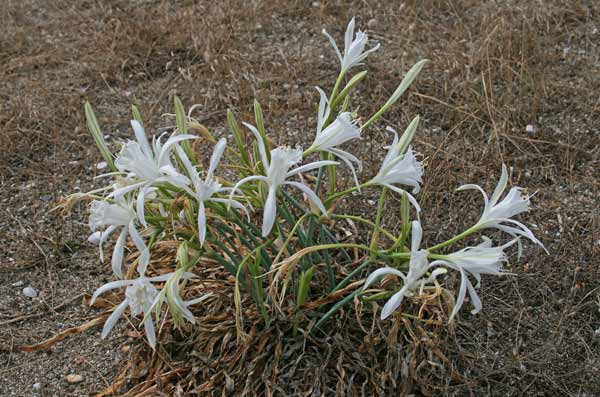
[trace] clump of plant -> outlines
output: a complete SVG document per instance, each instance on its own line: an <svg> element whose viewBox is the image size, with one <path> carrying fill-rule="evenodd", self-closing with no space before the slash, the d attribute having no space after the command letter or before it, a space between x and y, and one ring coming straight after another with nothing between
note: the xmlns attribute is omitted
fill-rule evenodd
<svg viewBox="0 0 600 397"><path fill-rule="evenodd" d="M306 303L333 296L338 300L323 299L322 316L308 331L316 330L350 300L385 301L380 316L382 320L408 309L401 303L428 290L444 289L438 278L449 271L458 272L461 280L449 318L452 322L468 295L476 313L483 307L476 291L482 275L502 275L508 247L517 243L521 252L521 237L542 245L528 227L513 218L529 209L530 199L519 187L512 187L505 196L509 174L503 165L498 185L490 197L478 184L462 185L458 190L476 189L483 195L484 209L480 219L471 227L456 236L429 247L423 247L418 194L421 187L424 166L411 144L419 123L417 115L400 136L389 126L390 145L375 177L365 181L359 177L363 162L347 149L393 105L411 85L427 61L417 62L408 72L388 101L364 122L350 98L367 73L366 69L350 76L351 71L361 68L369 54L380 48L378 44L368 49L368 34L355 30L354 18L347 27L343 54L326 31L342 67L330 93L318 88L317 123L312 144L307 148L271 145L272 128L265 126L261 106L255 101L253 123L239 123L231 111L226 116L231 138L216 138L185 111L179 99L175 98L176 129L149 139L140 113L134 106L131 124L136 139L126 141L117 154L110 151L89 103L85 107L88 127L111 172L104 175L110 181L105 187L73 198L91 198L89 225L93 232L89 240L100 245L100 258L104 260L103 245L116 238L111 258L112 271L117 279L97 289L91 303L108 290L124 289L124 298L107 319L102 334L104 338L127 309L141 319L149 345L156 347L156 321L169 314L176 324L196 321L190 307L214 298L209 292L185 301L186 290L203 258L212 258L236 278L235 298L238 326L242 322L241 294L250 294L266 324L279 312L291 317L298 329L305 329L301 310ZM499 246L483 235L480 245L465 247L449 254L440 254L440 249L455 245L470 235L494 228L514 238ZM389 195L398 195L401 201L401 230L398 236L381 226L382 210ZM152 267L154 249L163 241L176 242L178 255L169 272L158 273ZM377 190L379 198L374 220L350 214L338 209L363 205L362 190ZM340 242L335 223L348 218L369 232L364 241ZM200 158L193 142L201 140L214 145L210 159ZM337 173L340 167L348 167L353 176L344 189ZM374 288L381 279L386 281L384 289ZM374 269L366 279L360 279L367 270ZM125 256L128 245L134 252ZM361 286L348 291L350 284Z"/></svg>

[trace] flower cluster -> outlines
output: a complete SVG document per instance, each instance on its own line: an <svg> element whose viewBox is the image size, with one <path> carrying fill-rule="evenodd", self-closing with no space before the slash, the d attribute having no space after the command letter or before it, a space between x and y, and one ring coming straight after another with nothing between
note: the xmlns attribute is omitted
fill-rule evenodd
<svg viewBox="0 0 600 397"><path fill-rule="evenodd" d="M273 285L265 286L263 274L285 271L286 278L292 277L288 263L298 264L296 310L309 298L310 282L318 275L316 263L327 263L327 291L314 290L313 294L335 293L347 280L340 281L329 258L350 249L362 252L369 261L386 264L367 277L357 295L368 296L373 285L384 276L395 276L398 286L380 296L389 297L382 310L380 318L385 319L401 308L404 300L434 286L440 288L437 278L451 271L457 272L461 280L450 321L456 316L468 293L476 313L483 307L476 291L483 275L502 275L508 247L524 238L542 246L528 227L512 218L528 210L530 197L514 186L502 200L508 181L508 171L504 165L498 185L490 198L479 185L463 185L459 190L476 189L482 192L485 206L480 219L469 229L451 239L428 248L422 247L423 228L419 219L421 208L416 197L423 183L424 164L411 145L420 118L416 116L401 136L391 127L392 141L377 173L362 183L362 161L348 149L347 143L360 140L362 131L375 123L398 99L414 81L426 61L421 61L411 68L389 100L364 123L350 107L352 89L366 76L366 71L359 72L342 87L350 70L363 64L367 56L379 48L378 44L367 50L368 36L365 32L354 33L356 22L353 18L347 28L343 55L330 35L323 31L333 45L342 65L330 95L319 87L316 134L307 151L300 147L272 146L266 131L261 106L255 101L255 120L240 127L232 113L228 112L228 124L234 144L229 146L226 137L218 139L185 112L179 99L175 98L176 130L149 140L139 111L134 107L131 125L136 139L124 143L117 155L110 152L90 106L86 105L87 124L111 171L106 176L113 179L108 186L91 193L89 226L93 233L88 240L100 246L100 259L104 260L103 247L112 235L117 235L111 260L113 274L119 279L99 288L93 295L92 303L102 294L110 290L125 288L125 297L108 318L101 335L105 337L128 308L131 315L141 317L148 342L154 348L157 342L156 325L164 302L176 323L184 318L192 323L196 319L188 307L211 297L210 293L185 301L186 286L194 277L193 269L203 256L215 259L234 275L239 283L246 282L261 313L268 320L270 310L279 303L272 293ZM380 190L378 211L374 222L357 216L336 212L339 202L362 189ZM495 246L486 236L482 244L443 255L435 252L483 229L496 229L513 237L507 244ZM350 218L372 228L370 244L344 243L337 239L333 220ZM402 201L402 232L398 237L381 227L381 212L388 191L398 194ZM153 266L152 253L157 243L164 240L175 241L179 245L176 264L166 272ZM194 144L201 137L214 145L212 155L206 163L198 157ZM336 177L338 166L348 166L354 181L344 190ZM391 246L386 247L380 236L384 234ZM136 249L131 255L124 254L128 246ZM242 277L243 272L249 272L253 277ZM413 209L418 218L410 220ZM360 275L357 268L350 276ZM469 277L477 281L475 287Z"/></svg>

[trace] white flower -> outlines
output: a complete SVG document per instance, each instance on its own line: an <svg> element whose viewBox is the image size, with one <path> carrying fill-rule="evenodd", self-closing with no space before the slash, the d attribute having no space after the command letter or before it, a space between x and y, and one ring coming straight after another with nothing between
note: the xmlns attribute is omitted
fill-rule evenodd
<svg viewBox="0 0 600 397"><path fill-rule="evenodd" d="M408 199L418 212L420 207L415 198L409 193L394 184L408 185L413 187L413 193L417 193L420 189L420 184L422 183L423 167L423 163L417 160L415 154L410 146L403 155L397 133L392 128L387 128L394 133L394 139L383 162L377 175L370 181L366 184L378 184L386 187L400 194L406 193Z"/></svg>
<svg viewBox="0 0 600 397"><path fill-rule="evenodd" d="M189 194L197 200L199 204L198 215L198 223L199 241L201 246L203 245L206 237L206 221L205 202L209 201L227 204L241 210L246 211L245 207L237 201L214 197L215 194L230 191L230 188L223 188L221 184L213 177L215 170L226 147L226 140L223 138L216 144L212 154L208 170L204 180L201 179L196 168L192 165L184 151L178 145L176 148L179 157L183 163L191 180L192 190L185 185L182 186Z"/></svg>
<svg viewBox="0 0 600 397"><path fill-rule="evenodd" d="M502 269L502 264L508 260L503 250L512 244L517 240L513 240L503 246L493 247L490 239L484 236L482 243L474 247L467 247L457 252L445 256L446 260L441 260L445 265L461 272L461 283L457 299L453 310L449 319L451 321L463 305L467 290L474 308L472 314L478 313L482 307L481 301L475 289L479 287L481 280L481 274L499 275L506 274ZM470 273L477 281L477 284L474 288L468 277Z"/></svg>
<svg viewBox="0 0 600 397"><path fill-rule="evenodd" d="M355 22L354 16L349 23L345 35L345 43L344 54L342 55L334 39L323 29L323 33L329 40L336 52L341 63L342 74L346 72L353 67L361 64L361 63L371 52L375 51L379 48L379 44L367 51L364 51L368 40L368 35L364 32L359 30L354 38Z"/></svg>
<svg viewBox="0 0 600 397"><path fill-rule="evenodd" d="M136 222L138 222L138 218L133 208L133 204L127 201L122 197L115 198L115 203L111 203L104 201L94 200L91 204L89 223L91 230L95 232L99 229L103 229L100 235L98 242L100 246L100 257L103 262L103 252L102 245L111 234L119 228L122 228L113 251L111 262L113 272L120 277L123 277L122 267L124 247L128 233L140 254L137 271L141 274L143 274L149 261L150 256L150 252L143 239L136 228ZM87 240L94 242L98 237L97 233L93 233Z"/></svg>
<svg viewBox="0 0 600 397"><path fill-rule="evenodd" d="M484 199L484 209L480 219L474 227L474 229L478 229L495 228L505 232L514 237L522 236L539 245L548 252L544 246L534 235L531 230L522 223L509 218L529 210L530 200L530 196L522 195L522 188L518 187L512 187L507 195L500 201L500 197L506 188L508 177L507 166L503 164L501 176L490 200L486 193L479 185L473 184L467 184L460 187L456 190L478 189L482 194ZM520 240L518 240L520 257L522 250ZM505 223L511 224L515 226L506 225Z"/></svg>
<svg viewBox="0 0 600 397"><path fill-rule="evenodd" d="M180 187L189 181L186 177L178 173L171 161L170 155L172 147L182 141L196 138L195 136L182 134L172 135L163 146L161 142L162 134L158 139L154 139L151 147L142 126L135 119L130 122L135 132L137 142L129 141L124 145L118 157L115 161L115 165L120 172L127 173L127 184L116 188L108 197L118 197L135 190L139 189L136 204L136 208L139 220L143 226L148 227L144 215L144 205L147 193L150 187L158 183L170 183Z"/></svg>
<svg viewBox="0 0 600 397"><path fill-rule="evenodd" d="M353 120L350 112L344 112L338 115L336 119L323 130L323 126L330 114L330 106L327 98L324 92L318 87L316 87L320 94L320 99L317 126L317 131L315 139L313 143L306 153L311 153L317 151L331 153L346 163L352 172L356 185L359 185L355 169L353 163L357 164L359 171L362 170L362 165L360 160L353 155L337 147L351 140L360 138L360 129Z"/></svg>
<svg viewBox="0 0 600 397"><path fill-rule="evenodd" d="M262 163L266 171L266 176L260 175L249 176L239 181L233 188L230 194L230 200L234 193L243 184L253 180L258 180L266 182L269 188L267 198L264 206L264 210L262 230L262 235L266 237L270 232L275 222L277 209L276 204L276 197L278 188L284 185L290 185L302 191L311 202L315 205L324 213L326 213L326 209L317 195L307 185L298 182L288 181L287 179L295 175L322 167L322 166L339 164L337 162L326 160L313 162L290 170L290 168L298 163L302 160L302 150L299 148L294 149L287 147L279 147L270 151L271 161L269 162L266 153L265 145L261 136L254 126L244 123L245 126L251 130L257 140Z"/></svg>
<svg viewBox="0 0 600 397"><path fill-rule="evenodd" d="M93 295L90 304L91 306L100 295L110 290L123 287L126 287L125 294L125 298L121 304L119 304L107 320L104 325L101 337L106 337L123 314L128 306L132 316L137 316L143 313L145 318L144 323L145 333L148 341L153 349L156 345L156 335L154 323L152 319L151 312L155 301L159 294L158 290L154 286L151 282L161 282L169 280L176 272L150 278L143 276L130 280L120 280L107 283L96 290ZM190 273L184 273L181 278L188 279L194 276ZM183 303L188 306L198 301L196 300L191 303L189 302Z"/></svg>
<svg viewBox="0 0 600 397"><path fill-rule="evenodd" d="M412 232L411 255L409 263L409 272L405 275L400 271L396 269L388 267L379 269L372 273L366 280L363 290L367 288L374 282L381 277L387 274L392 274L398 276L402 279L404 284L402 288L387 301L382 310L381 317L382 320L390 316L395 310L399 308L405 296L411 297L418 286L422 288L426 285L434 281L437 276L446 272L446 269L440 268L435 269L428 278L423 278L428 271L433 267L443 263L439 260L428 264L428 252L420 247L422 235L422 228L419 221L412 221Z"/></svg>

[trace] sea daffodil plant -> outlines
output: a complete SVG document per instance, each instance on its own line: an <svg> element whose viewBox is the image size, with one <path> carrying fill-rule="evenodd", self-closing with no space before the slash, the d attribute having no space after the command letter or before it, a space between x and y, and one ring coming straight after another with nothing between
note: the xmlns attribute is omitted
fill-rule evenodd
<svg viewBox="0 0 600 397"><path fill-rule="evenodd" d="M368 71L363 70L347 80L349 70L363 66L367 56L378 50L379 44L367 50L368 35L360 31L355 35L354 17L346 29L344 54L338 49L333 38L326 33L340 60L339 74L329 94L318 87L316 136L304 152L300 146L272 146L264 122L263 111L257 101L254 105L254 120L239 125L233 112L228 112L227 121L230 133L218 138L186 113L179 99L175 98L176 127L163 144L163 134L149 141L139 110L134 107L131 125L136 139L125 142L115 154L106 142L90 105L86 104L87 125L111 172L105 176L114 179L105 187L73 199L92 198L90 219L91 241L100 244L100 253L115 231L119 231L112 256L112 270L119 279L99 288L91 301L109 290L124 288L125 297L108 318L102 336L106 336L128 307L132 316L140 316L150 345L156 347L155 321L165 314L163 302L175 321L196 321L190 305L212 298L208 293L190 301L182 300L197 268L205 257L215 260L236 278L236 297L241 293L241 285L252 296L266 322L289 300L293 308L295 328L301 327L303 305L308 301L330 295L340 297L340 289L355 286L354 290L331 306L320 306L321 318L310 331L314 331L351 297L374 300L387 298L380 315L383 320L410 308L409 300L432 288L442 288L439 278L453 271L461 280L449 320L454 321L468 293L477 313L483 307L476 290L483 275L502 276L509 246L522 237L541 245L530 229L514 217L529 210L530 198L518 187L512 187L505 198L500 199L508 183L508 168L503 165L499 183L490 199L480 186L473 184L464 185L458 190L477 189L483 194L485 207L480 219L470 228L447 240L428 247L423 245L423 228L419 215L422 210L417 197L423 183L424 163L413 147L419 118L415 117L401 136L391 126L392 141L377 173L369 179L363 178L360 155L348 143L356 142L367 128L374 128L382 115L390 109L414 81L427 61L421 60L411 68L388 100L372 115L362 119L351 95ZM509 243L496 245L486 237L483 244L443 255L437 252L483 230L497 229L516 238ZM382 226L382 213L388 191L398 194L401 200L401 229L398 235ZM177 259L165 275L153 266L153 250L164 239L178 245ZM370 241L340 241L336 221L350 219L370 232ZM357 192L378 190L379 202L374 221L351 213L352 205L362 205L364 199ZM194 147L193 142L214 145L211 158L203 160ZM336 177L339 164L350 166L353 182ZM286 285L296 284L290 291L294 296L286 300ZM384 281L385 289L372 290L380 280ZM320 156L319 160L308 160L312 154ZM278 291L277 287L282 279L284 288ZM358 253L362 261L351 260ZM124 254L128 246L135 252ZM474 287L469 276L478 281Z"/></svg>

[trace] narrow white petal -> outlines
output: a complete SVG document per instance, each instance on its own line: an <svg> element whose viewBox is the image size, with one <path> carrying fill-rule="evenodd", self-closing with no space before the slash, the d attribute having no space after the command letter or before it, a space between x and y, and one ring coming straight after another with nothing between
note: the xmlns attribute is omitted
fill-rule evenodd
<svg viewBox="0 0 600 397"><path fill-rule="evenodd" d="M132 283L132 280L119 280L107 283L100 287L94 292L90 301L90 305L93 305L95 301L99 296L108 291L113 289L120 288Z"/></svg>
<svg viewBox="0 0 600 397"><path fill-rule="evenodd" d="M324 215L327 211L323 204L319 198L314 191L304 184L296 182L290 181L286 181L284 184L293 186L299 189L304 193L305 193L310 201L317 206Z"/></svg>
<svg viewBox="0 0 600 397"><path fill-rule="evenodd" d="M277 212L276 203L276 196L277 188L273 185L269 190L267 199L265 203L263 217L262 232L262 236L264 237L268 236L274 224L276 217L276 210Z"/></svg>
<svg viewBox="0 0 600 397"><path fill-rule="evenodd" d="M144 274L150 259L150 254L149 249L146 245L143 239L135 227L134 223L130 221L128 228L130 236L140 254L138 261L138 265L137 269L140 275Z"/></svg>
<svg viewBox="0 0 600 397"><path fill-rule="evenodd" d="M345 38L345 55L347 55L353 41L355 28L355 17L353 17L347 26L347 31L346 29L344 40Z"/></svg>
<svg viewBox="0 0 600 397"><path fill-rule="evenodd" d="M390 316L394 311L400 307L403 299L406 292L406 287L403 287L400 291L395 294L387 301L382 310L381 315L381 320L383 320Z"/></svg>
<svg viewBox="0 0 600 397"><path fill-rule="evenodd" d="M203 245L205 241L206 233L206 219L205 206L203 201L199 201L198 218L198 229L200 246L204 246Z"/></svg>
<svg viewBox="0 0 600 397"><path fill-rule="evenodd" d="M170 137L165 144L165 145L160 148L160 153L158 153L157 163L162 165L165 160L169 156L171 147L184 140L197 139L198 137L188 134L179 134Z"/></svg>
<svg viewBox="0 0 600 397"><path fill-rule="evenodd" d="M193 300L184 301L185 306L189 307L190 306L200 303L204 301L208 298L212 296L212 293L208 293L200 297L192 299Z"/></svg>
<svg viewBox="0 0 600 397"><path fill-rule="evenodd" d="M123 227L123 228L118 238L114 248L111 260L112 270L118 277L123 278L122 266L124 249L125 242L127 234L127 228Z"/></svg>
<svg viewBox="0 0 600 397"><path fill-rule="evenodd" d="M233 196L234 195L237 190L238 192L239 187L248 182L254 180L258 180L267 181L267 177L260 175L256 175L252 176L249 176L245 178L242 179L235 184L231 190L229 198L229 200L232 200Z"/></svg>
<svg viewBox="0 0 600 397"><path fill-rule="evenodd" d="M262 137L259 132L255 127L250 124L243 122L242 124L246 126L252 133L257 141L258 145L259 152L261 157L261 160L263 164L263 167L266 171L269 167L269 165L268 158L266 152L266 145Z"/></svg>
<svg viewBox="0 0 600 397"><path fill-rule="evenodd" d="M128 305L128 301L126 298L122 303L118 305L116 309L113 311L104 324L103 329L101 334L101 338L104 339L110 332L120 318L122 316Z"/></svg>
<svg viewBox="0 0 600 397"><path fill-rule="evenodd" d="M385 275L392 274L400 277L404 281L406 280L406 276L400 271L396 269L388 267L384 267L386 268L381 268L376 270L370 274L362 288L363 292L365 290L372 284Z"/></svg>
<svg viewBox="0 0 600 397"><path fill-rule="evenodd" d="M330 112L330 105L327 97L324 91L319 87L315 87L320 95L317 126L317 135L322 131L323 125L329 116Z"/></svg>
<svg viewBox="0 0 600 397"><path fill-rule="evenodd" d="M422 234L423 234L421 223L419 221L415 220L416 221L412 221L411 244L411 252L415 252L419 250L422 238Z"/></svg>
<svg viewBox="0 0 600 397"><path fill-rule="evenodd" d="M153 157L153 153L144 130L144 129L139 122L135 120L131 120L131 125L134 131L137 141L145 155L149 157Z"/></svg>
<svg viewBox="0 0 600 397"><path fill-rule="evenodd" d="M498 183L491 197L490 201L490 205L493 206L497 203L500 197L504 191L506 187L508 179L508 173L506 165L503 162L502 167L502 169L500 178Z"/></svg>
<svg viewBox="0 0 600 397"><path fill-rule="evenodd" d="M335 41L331 35L330 36L324 28L322 31L322 32L328 39L330 43L335 50L341 64L343 62L343 58L341 53Z"/></svg>
<svg viewBox="0 0 600 397"><path fill-rule="evenodd" d="M156 345L156 333L155 328L151 314L149 314L144 322L144 324L145 334L149 344L152 348L153 349L155 349Z"/></svg>
<svg viewBox="0 0 600 397"><path fill-rule="evenodd" d="M179 294L178 287L178 280L172 280L174 281L169 283L170 294L173 300L173 301L177 308L190 323L195 324L195 317L185 304L181 298Z"/></svg>
<svg viewBox="0 0 600 397"><path fill-rule="evenodd" d="M399 194L403 194L405 193L410 204L414 207L417 212L421 212L421 208L414 196L413 196L405 190L393 185L389 184L383 184L383 186L385 186L391 190Z"/></svg>
<svg viewBox="0 0 600 397"><path fill-rule="evenodd" d="M456 189L457 191L470 190L475 189L481 192L482 195L484 200L484 212L485 214L488 210L490 206L489 200L487 194L479 185L473 184L465 184Z"/></svg>
<svg viewBox="0 0 600 397"><path fill-rule="evenodd" d="M138 196L136 200L136 210L138 219L141 224L145 227L147 227L147 223L145 219L145 197L148 186L149 185L146 185L140 189L138 193Z"/></svg>
<svg viewBox="0 0 600 397"><path fill-rule="evenodd" d="M468 282L467 285L472 304L473 304L474 308L471 312L473 314L477 314L482 308L482 304L480 299L476 291L470 282Z"/></svg>
<svg viewBox="0 0 600 397"><path fill-rule="evenodd" d="M463 305L466 294L467 287L467 283L469 283L467 274L461 269L460 271L461 275L461 282L458 295L453 309L449 318L450 323Z"/></svg>
<svg viewBox="0 0 600 397"><path fill-rule="evenodd" d="M221 138L216 144L212 154L206 178L207 180L211 178L222 156L227 144L226 138Z"/></svg>
<svg viewBox="0 0 600 397"><path fill-rule="evenodd" d="M133 184L117 188L106 197L109 198L118 198L122 197L126 194L135 190L143 186L148 182L144 181L141 181L143 182L138 182Z"/></svg>
<svg viewBox="0 0 600 397"><path fill-rule="evenodd" d="M287 178L291 177L300 173L307 172L325 166L332 165L336 165L340 163L334 161L328 160L320 160L322 161L318 161L307 164L296 168L288 172L286 176Z"/></svg>
<svg viewBox="0 0 600 397"><path fill-rule="evenodd" d="M200 178L197 171L191 163L186 153L180 146L176 146L176 151L180 159L183 163L190 178L194 186L196 186L200 183ZM183 186L181 187L188 188ZM186 189L186 191L188 190L190 189Z"/></svg>

